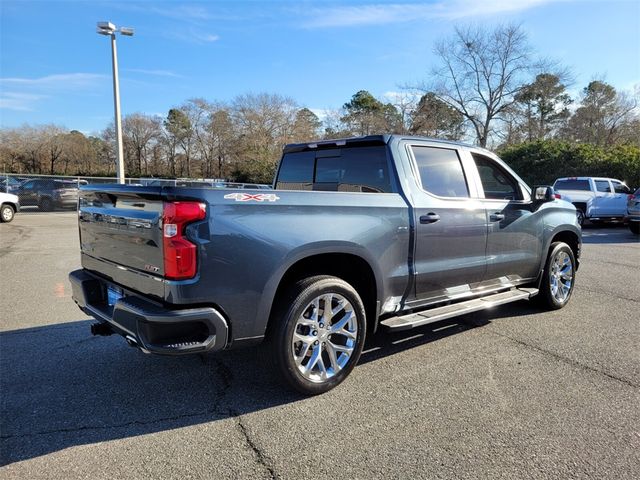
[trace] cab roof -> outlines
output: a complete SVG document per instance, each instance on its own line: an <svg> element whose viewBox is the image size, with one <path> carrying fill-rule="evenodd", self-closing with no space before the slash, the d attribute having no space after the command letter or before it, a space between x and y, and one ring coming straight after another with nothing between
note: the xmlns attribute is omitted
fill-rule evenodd
<svg viewBox="0 0 640 480"><path fill-rule="evenodd" d="M460 142L440 139L417 136L390 134L384 134L380 135L373 135L316 141L314 142L289 144L284 147L284 153L291 153L311 150L351 146L366 146L385 145L395 139L428 141L431 142L477 149L484 150L483 148Z"/></svg>

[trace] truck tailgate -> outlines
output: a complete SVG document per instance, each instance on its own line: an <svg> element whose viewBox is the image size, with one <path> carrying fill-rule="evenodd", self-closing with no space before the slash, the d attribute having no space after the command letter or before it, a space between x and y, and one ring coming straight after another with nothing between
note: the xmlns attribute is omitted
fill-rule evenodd
<svg viewBox="0 0 640 480"><path fill-rule="evenodd" d="M81 252L99 261L160 277L164 274L162 228L162 213L163 205L161 193L162 187L131 187L116 185L102 186L97 185L84 187L80 190L79 207L79 221ZM95 268L96 262L91 262Z"/></svg>

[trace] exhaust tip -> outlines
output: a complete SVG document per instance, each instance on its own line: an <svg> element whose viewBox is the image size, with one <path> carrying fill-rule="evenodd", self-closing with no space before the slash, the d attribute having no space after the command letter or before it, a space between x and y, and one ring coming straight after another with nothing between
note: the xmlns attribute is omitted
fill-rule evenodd
<svg viewBox="0 0 640 480"><path fill-rule="evenodd" d="M139 347L137 340L134 337L127 335L125 338L129 346L136 348L140 348Z"/></svg>

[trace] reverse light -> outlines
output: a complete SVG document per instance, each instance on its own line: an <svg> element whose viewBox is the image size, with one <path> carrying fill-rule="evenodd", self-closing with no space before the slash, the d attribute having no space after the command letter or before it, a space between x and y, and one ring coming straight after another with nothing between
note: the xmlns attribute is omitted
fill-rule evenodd
<svg viewBox="0 0 640 480"><path fill-rule="evenodd" d="M197 246L184 236L186 226L191 223L206 218L206 204L198 202L165 202L163 206L163 240L164 274L166 279L179 280L193 278L197 271Z"/></svg>

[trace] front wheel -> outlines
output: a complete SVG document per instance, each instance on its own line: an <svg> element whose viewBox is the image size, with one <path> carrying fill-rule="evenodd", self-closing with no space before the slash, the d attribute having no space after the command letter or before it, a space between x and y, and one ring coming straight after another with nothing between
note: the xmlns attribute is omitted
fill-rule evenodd
<svg viewBox="0 0 640 480"><path fill-rule="evenodd" d="M15 213L13 208L9 205L3 205L0 209L0 221L7 223L12 221Z"/></svg>
<svg viewBox="0 0 640 480"><path fill-rule="evenodd" d="M268 355L276 370L286 383L303 394L314 395L326 392L339 384L348 376L355 366L361 354L365 339L366 322L365 309L360 297L356 291L350 284L339 278L328 276L314 276L295 283L281 299L273 319L273 327L269 333L265 347Z"/></svg>
<svg viewBox="0 0 640 480"><path fill-rule="evenodd" d="M537 298L543 307L550 309L559 309L564 307L568 302L572 294L575 283L575 258L572 250L565 242L555 242L551 244L548 257L545 266L541 283L541 290Z"/></svg>
<svg viewBox="0 0 640 480"><path fill-rule="evenodd" d="M42 211L48 212L53 210L54 208L53 200L47 197L45 197L40 200L39 207L39 209Z"/></svg>

